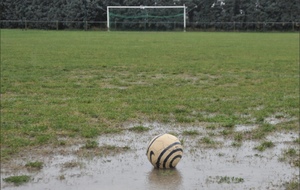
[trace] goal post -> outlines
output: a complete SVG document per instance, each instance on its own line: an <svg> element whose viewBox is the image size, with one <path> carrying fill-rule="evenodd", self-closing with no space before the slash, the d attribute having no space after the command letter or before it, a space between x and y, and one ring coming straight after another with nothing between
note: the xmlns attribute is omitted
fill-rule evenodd
<svg viewBox="0 0 300 190"><path fill-rule="evenodd" d="M111 20L110 16L114 14L111 13L111 9L142 9L140 10L149 9L182 9L183 11L183 13L179 15L184 16L183 17L183 30L185 33L186 29L186 6L184 5L182 6L107 6L107 30L110 31L110 25ZM123 16L123 18L141 18L144 16L130 16L132 17L127 16ZM147 14L147 18L157 18L160 16L148 15ZM168 18L168 16L163 16L164 18ZM122 17L119 15L115 15L113 16L118 16ZM179 16L178 15L174 15L177 16ZM170 15L169 17L171 17Z"/></svg>

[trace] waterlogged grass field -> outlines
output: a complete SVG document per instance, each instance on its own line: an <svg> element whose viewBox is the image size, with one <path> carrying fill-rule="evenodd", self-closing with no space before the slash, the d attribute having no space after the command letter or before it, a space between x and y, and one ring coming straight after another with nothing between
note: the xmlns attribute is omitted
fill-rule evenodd
<svg viewBox="0 0 300 190"><path fill-rule="evenodd" d="M81 142L93 142L100 135L110 133L121 133L126 123L137 123L158 122L164 124L197 125L204 126L208 129L222 129L220 134L235 141L233 145L239 146L244 140L251 139L263 140L266 135L275 132L285 131L297 133L299 120L299 33L243 33L201 32L197 33L187 32L104 32L19 30L1 30L1 162L5 163L27 151L37 153L45 147L69 146ZM239 125L258 126L249 133L237 132L231 129ZM265 140L255 149L263 151L274 144ZM204 137L199 143L213 147L217 145L208 137ZM199 135L196 130L185 130L182 135L191 136ZM147 131L141 125L131 130ZM300 160L292 160L299 168ZM272 125L272 121L281 121ZM298 151L293 150L297 156Z"/></svg>

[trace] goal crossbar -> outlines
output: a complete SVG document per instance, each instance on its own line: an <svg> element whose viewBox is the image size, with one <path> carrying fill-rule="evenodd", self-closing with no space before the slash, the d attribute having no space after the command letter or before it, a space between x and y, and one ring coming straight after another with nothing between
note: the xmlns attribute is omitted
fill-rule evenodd
<svg viewBox="0 0 300 190"><path fill-rule="evenodd" d="M184 10L183 16L184 30L185 32L186 30L186 6L184 5L182 6L107 6L107 26L108 32L110 29L110 10L111 8L120 9L124 9L122 8L129 9L164 9L169 8L173 9L172 8L176 9L181 8Z"/></svg>

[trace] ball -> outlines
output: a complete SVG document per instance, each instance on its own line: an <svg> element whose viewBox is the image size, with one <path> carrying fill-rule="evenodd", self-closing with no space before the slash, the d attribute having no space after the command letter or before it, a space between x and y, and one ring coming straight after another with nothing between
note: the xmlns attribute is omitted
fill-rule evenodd
<svg viewBox="0 0 300 190"><path fill-rule="evenodd" d="M168 134L162 134L153 138L150 142L148 146L146 154L148 159L152 165L156 168L175 168L179 161L181 160L183 152L183 148L178 138L172 135Z"/></svg>

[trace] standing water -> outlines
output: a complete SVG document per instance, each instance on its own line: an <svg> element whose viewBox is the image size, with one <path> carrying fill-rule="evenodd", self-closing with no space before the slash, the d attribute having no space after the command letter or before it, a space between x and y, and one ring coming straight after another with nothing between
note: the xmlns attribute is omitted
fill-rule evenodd
<svg viewBox="0 0 300 190"><path fill-rule="evenodd" d="M40 171L29 171L24 169L13 173L3 168L1 178L2 178L1 189L6 190L20 190L62 189L117 190L141 190L139 189L157 190L161 189L168 190L219 189L284 189L283 184L299 176L299 169L279 160L283 150L295 146L291 142L297 138L297 134L290 133L286 134L279 133L266 137L274 141L275 147L261 152L253 148L261 143L257 141L245 141L238 147L231 146L234 141L222 138L222 136L212 137L218 146L214 147L206 147L199 141L209 133L200 127L172 126L163 125L158 123L142 124L151 130L144 132L136 132L129 130L125 130L119 134L112 134L100 136L97 141L99 146L109 145L111 147L128 147L125 151L117 151L112 154L108 152L98 156L79 156L78 153L83 145L71 147L69 154L56 154L46 157L42 157L38 160L43 160L44 166ZM183 143L183 157L175 169L154 169L148 160L146 155L146 151L149 141L155 136L163 133L168 133L175 134ZM4 178L14 175L22 175L24 174L29 175L33 178L30 182L19 186L15 186L9 183L3 182ZM34 154L22 160L14 160L15 164L23 164L32 159ZM198 131L197 135L184 136L183 132L187 130ZM250 130L255 127L253 127L238 126L237 131Z"/></svg>

